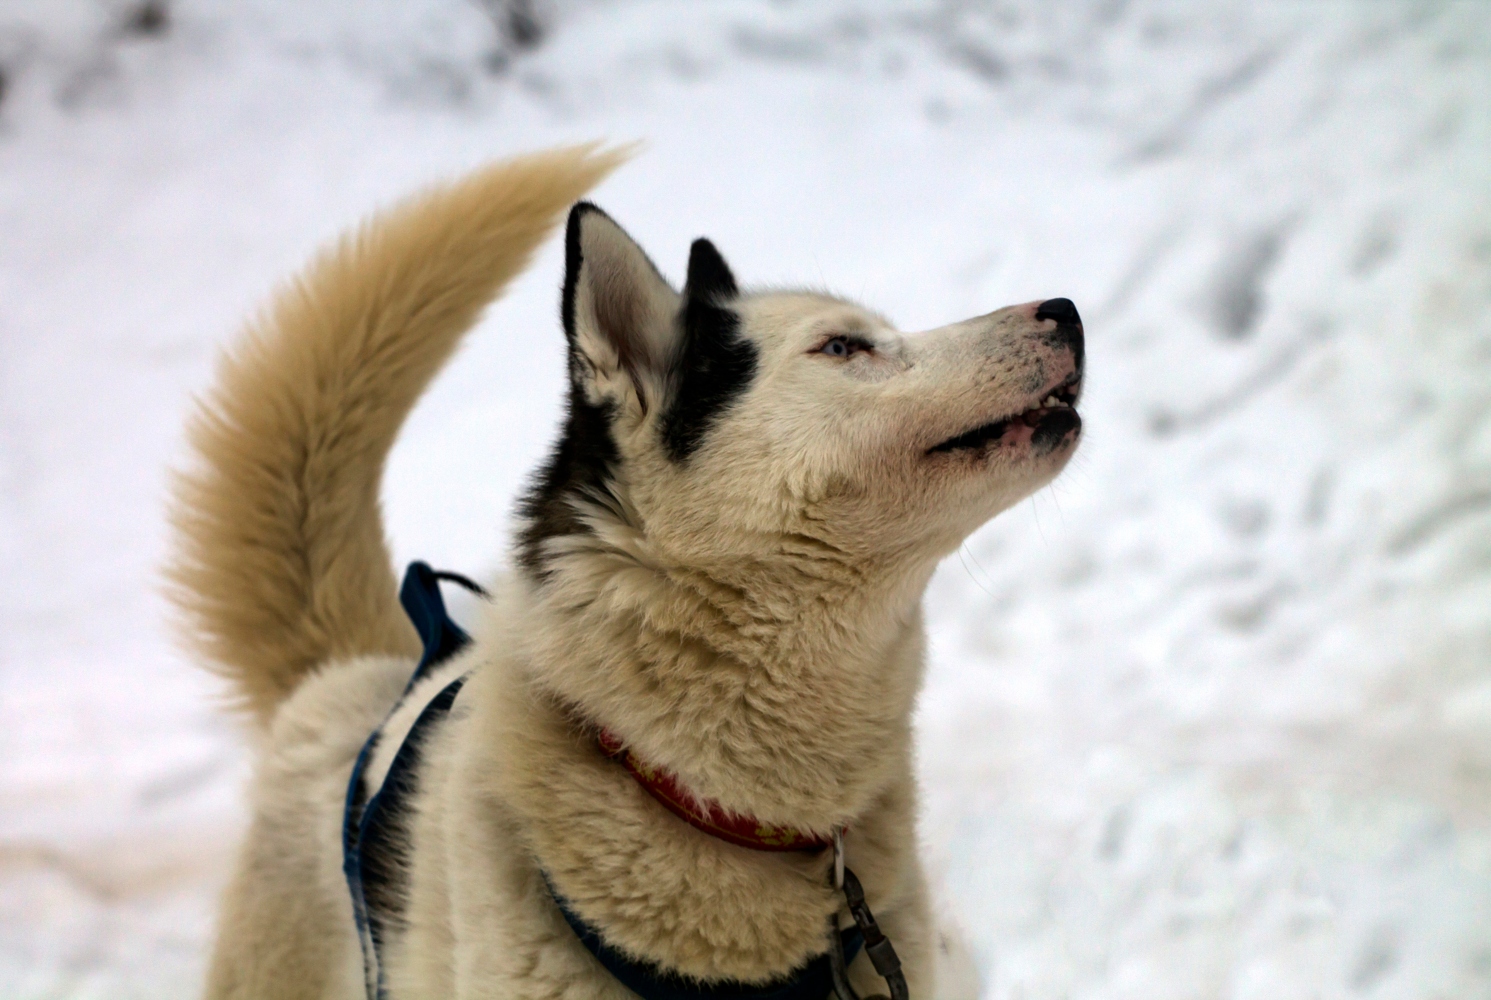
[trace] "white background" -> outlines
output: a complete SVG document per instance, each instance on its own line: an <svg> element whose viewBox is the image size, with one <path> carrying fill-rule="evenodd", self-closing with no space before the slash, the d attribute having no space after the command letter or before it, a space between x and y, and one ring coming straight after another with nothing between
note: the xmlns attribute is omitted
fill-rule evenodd
<svg viewBox="0 0 1491 1000"><path fill-rule="evenodd" d="M1057 484L979 531L936 577L928 597L933 663L920 714L925 843L942 901L974 942L987 998L1491 998L1491 5L1457 4L731 2L557 0L540 6L548 32L536 49L517 51L468 0L179 2L164 34L129 32L130 5L82 0L0 0L0 991L0 997L186 998L197 991L217 890L242 823L247 739L215 706L222 690L175 649L159 584L167 468L182 461L182 419L241 320L317 247L380 203L499 155L585 138L647 139L646 151L595 195L678 282L690 238L711 235L744 282L827 285L919 330L1036 297L1071 296L1086 319L1090 363L1083 449ZM391 462L385 496L397 555L478 574L501 566L513 497L550 442L560 403L559 254L553 245L487 320L415 414Z"/></svg>

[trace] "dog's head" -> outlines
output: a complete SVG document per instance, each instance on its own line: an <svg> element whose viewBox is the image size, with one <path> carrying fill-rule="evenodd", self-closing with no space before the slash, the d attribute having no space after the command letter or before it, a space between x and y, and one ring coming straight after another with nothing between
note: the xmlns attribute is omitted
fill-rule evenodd
<svg viewBox="0 0 1491 1000"><path fill-rule="evenodd" d="M569 354L570 404L561 439L521 506L520 563L542 578L557 555L608 518L625 521L667 562L707 568L745 561L834 560L855 564L936 562L985 521L1050 481L1071 457L1081 431L1075 404L1083 374L1083 333L1077 311L1065 298L1014 306L917 335L900 334L886 319L844 300L812 292L742 291L717 248L704 238L693 243L683 291L674 291L635 242L600 209L582 202L568 218L562 313Z"/></svg>

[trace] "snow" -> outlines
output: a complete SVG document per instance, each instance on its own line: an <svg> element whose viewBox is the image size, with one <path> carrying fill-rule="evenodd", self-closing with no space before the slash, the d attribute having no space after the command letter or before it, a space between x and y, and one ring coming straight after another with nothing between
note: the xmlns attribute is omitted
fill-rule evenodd
<svg viewBox="0 0 1491 1000"><path fill-rule="evenodd" d="M933 662L919 717L925 841L942 904L973 942L987 998L1491 998L1491 83L1491 10L1481 4L890 2L872 4L558 0L540 8L549 32L531 51L504 40L480 6L458 0L175 2L164 33L129 31L130 5L99 0L2 1L0 11L0 628L0 997L170 998L197 992L217 893L242 822L249 739L217 709L220 689L177 650L158 584L167 468L182 460L181 419L240 321L317 246L378 204L494 156L594 136L647 139L646 151L596 195L677 281L691 237L709 233L746 281L820 284L858 297L914 330L1041 296L1071 296L1086 318L1090 358L1083 450L1057 484L984 528L938 573L927 599ZM396 555L478 573L499 565L513 496L549 442L559 405L558 253L551 245L420 406L393 457L385 490Z"/></svg>

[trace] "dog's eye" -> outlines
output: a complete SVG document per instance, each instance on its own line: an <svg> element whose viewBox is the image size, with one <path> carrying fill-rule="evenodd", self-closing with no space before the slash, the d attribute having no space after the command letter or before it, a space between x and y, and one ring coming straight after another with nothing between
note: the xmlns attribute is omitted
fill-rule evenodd
<svg viewBox="0 0 1491 1000"><path fill-rule="evenodd" d="M830 339L819 349L819 353L839 358L847 357L857 352L871 350L871 345L862 339L848 336L837 336Z"/></svg>

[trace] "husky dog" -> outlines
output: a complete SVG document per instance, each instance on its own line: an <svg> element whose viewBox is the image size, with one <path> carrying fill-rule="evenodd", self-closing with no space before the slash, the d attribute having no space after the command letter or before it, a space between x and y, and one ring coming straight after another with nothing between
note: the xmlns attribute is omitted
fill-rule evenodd
<svg viewBox="0 0 1491 1000"><path fill-rule="evenodd" d="M710 835L666 809L639 775L666 775L690 807L823 843L837 833L917 1000L965 994L969 983L939 972L939 938L918 856L911 716L924 668L922 593L936 565L981 524L1052 480L1077 447L1084 338L1076 310L1065 298L1014 306L913 336L861 306L820 292L744 290L709 240L693 243L681 292L606 213L579 199L626 155L585 145L503 162L380 215L313 261L227 357L189 432L198 461L177 482L174 591L199 650L229 678L262 735L247 838L223 905L207 991L209 998L631 998L576 928L686 984L770 984L824 955L834 914L848 927L830 850L764 851ZM568 410L556 445L519 505L511 572L496 583L473 641L406 690L421 647L399 604L378 503L384 461L404 417L483 311L568 210L562 322L568 359ZM372 732L364 781L380 782L424 707L457 676L468 678L441 723L423 734L386 868L374 991L342 859L349 776ZM881 984L863 953L848 968L860 992Z"/></svg>

